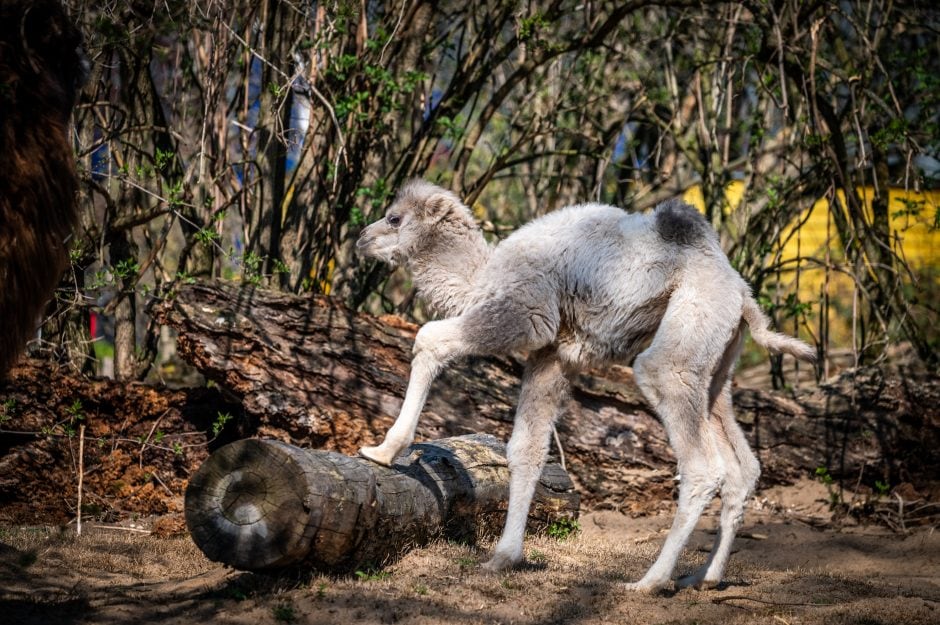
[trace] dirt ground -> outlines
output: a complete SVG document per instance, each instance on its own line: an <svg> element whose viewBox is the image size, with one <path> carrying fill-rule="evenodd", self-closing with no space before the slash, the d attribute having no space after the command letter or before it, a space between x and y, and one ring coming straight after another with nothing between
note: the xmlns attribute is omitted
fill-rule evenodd
<svg viewBox="0 0 940 625"><path fill-rule="evenodd" d="M7 527L0 529L0 621L7 624L148 623L188 625L205 623L248 624L312 623L505 624L685 623L732 625L738 623L887 625L940 623L940 532L922 527L903 535L878 526L835 527L826 520L826 493L820 484L810 483L763 492L755 499L737 542L723 588L707 591L684 590L653 597L637 595L621 588L621 582L638 579L655 556L670 520L669 514L635 519L613 511L592 512L581 517L582 532L564 541L532 536L527 541L527 567L500 575L485 574L477 567L493 545L472 546L443 542L414 550L382 571L365 571L342 577L298 572L266 575L239 572L208 562L187 537L158 538L147 531L146 522L116 526L87 525L79 538L71 528ZM694 535L678 569L687 574L705 559L717 518L714 506Z"/></svg>

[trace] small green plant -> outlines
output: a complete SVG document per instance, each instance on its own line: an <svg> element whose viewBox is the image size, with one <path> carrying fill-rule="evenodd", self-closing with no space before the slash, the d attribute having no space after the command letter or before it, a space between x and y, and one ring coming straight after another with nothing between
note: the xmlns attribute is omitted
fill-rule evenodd
<svg viewBox="0 0 940 625"><path fill-rule="evenodd" d="M470 568L477 564L477 560L475 558L467 556L463 556L455 559L455 561L461 569Z"/></svg>
<svg viewBox="0 0 940 625"><path fill-rule="evenodd" d="M355 226L360 226L365 224L365 218L360 208L354 205L350 210L349 217L349 221L350 225Z"/></svg>
<svg viewBox="0 0 940 625"><path fill-rule="evenodd" d="M369 567L368 569L355 571L355 575L359 582L383 581L388 579L392 576L390 572L376 570Z"/></svg>
<svg viewBox="0 0 940 625"><path fill-rule="evenodd" d="M295 621L297 617L294 606L289 603L281 603L272 608L274 619L279 622L291 623Z"/></svg>
<svg viewBox="0 0 940 625"><path fill-rule="evenodd" d="M816 478L823 484L826 485L829 495L830 502L829 503L831 509L835 510L842 502L841 496L839 490L835 489L833 486L835 482L827 467L821 466L816 468L815 473Z"/></svg>
<svg viewBox="0 0 940 625"><path fill-rule="evenodd" d="M226 424L232 419L232 415L227 412L223 412L219 411L221 412L217 412L217 416L215 421L212 426L213 437L217 437L221 432Z"/></svg>
<svg viewBox="0 0 940 625"><path fill-rule="evenodd" d="M816 468L815 473L816 478L823 484L828 486L833 484L834 480L829 472L827 467L820 466Z"/></svg>
<svg viewBox="0 0 940 625"><path fill-rule="evenodd" d="M145 178L151 178L154 174L154 170L152 166L146 165L137 165L134 169L135 176L142 179Z"/></svg>
<svg viewBox="0 0 940 625"><path fill-rule="evenodd" d="M786 295L786 299L781 307L785 315L790 318L802 316L812 316L812 304L805 302L801 302L796 294L791 293Z"/></svg>
<svg viewBox="0 0 940 625"><path fill-rule="evenodd" d="M263 257L253 252L249 252L242 257L242 263L245 280L252 284L260 285L263 278L262 271Z"/></svg>
<svg viewBox="0 0 940 625"><path fill-rule="evenodd" d="M98 270L93 274L86 287L91 290L95 290L103 288L107 286L111 283L111 278L106 270Z"/></svg>
<svg viewBox="0 0 940 625"><path fill-rule="evenodd" d="M369 100L371 94L367 91L359 91L339 98L334 107L335 112L338 118L342 120L352 115L358 121L365 121L368 117L367 113L363 110L363 104Z"/></svg>
<svg viewBox="0 0 940 625"><path fill-rule="evenodd" d="M75 243L69 250L69 259L71 264L76 264L80 262L84 254L82 247L79 243Z"/></svg>
<svg viewBox="0 0 940 625"><path fill-rule="evenodd" d="M69 418L63 427L65 434L70 437L75 436L75 424L85 419L85 415L81 400L76 398L73 403L66 407L65 411Z"/></svg>
<svg viewBox="0 0 940 625"><path fill-rule="evenodd" d="M139 271L139 263L134 259L125 259L120 261L115 265L114 265L112 270L115 276L122 279L135 277Z"/></svg>
<svg viewBox="0 0 940 625"><path fill-rule="evenodd" d="M443 129L443 137L455 142L460 140L463 136L465 132L464 125L464 121L460 115L453 118L442 114L436 121L437 125Z"/></svg>
<svg viewBox="0 0 940 625"><path fill-rule="evenodd" d="M316 594L317 599L324 599L328 585L325 581L318 584Z"/></svg>
<svg viewBox="0 0 940 625"><path fill-rule="evenodd" d="M883 496L887 495L890 490L890 484L877 480L874 482L875 489L879 496Z"/></svg>
<svg viewBox="0 0 940 625"><path fill-rule="evenodd" d="M886 126L871 134L870 138L873 144L883 150L894 144L900 143L905 136L909 131L909 122L904 118L898 117L890 120Z"/></svg>
<svg viewBox="0 0 940 625"><path fill-rule="evenodd" d="M155 163L158 170L164 171L173 160L175 153L171 150L163 150L158 147L155 152Z"/></svg>
<svg viewBox="0 0 940 625"><path fill-rule="evenodd" d="M274 84L276 83L268 83L268 91L274 98L279 99L283 98L286 95L287 89L285 86Z"/></svg>
<svg viewBox="0 0 940 625"><path fill-rule="evenodd" d="M581 531L581 526L577 519L568 517L564 517L556 520L549 525L547 529L547 534L551 537L557 540L565 540Z"/></svg>
<svg viewBox="0 0 940 625"><path fill-rule="evenodd" d="M176 210L185 204L185 193L184 184L182 179L178 179L171 185L164 183L163 186L163 191L168 207L172 210Z"/></svg>
<svg viewBox="0 0 940 625"><path fill-rule="evenodd" d="M906 198L895 198L895 202L901 204L902 208L896 210L891 213L891 218L910 217L915 218L920 216L924 209L926 204L926 200L914 200Z"/></svg>
<svg viewBox="0 0 940 625"><path fill-rule="evenodd" d="M370 205L373 210L379 210L383 208L387 202L392 192L392 190L385 178L379 178L370 186L363 186L357 189L356 194L356 198L364 198L368 200ZM360 223L364 223L364 218L359 210ZM353 217L353 211L351 209L350 218L352 222Z"/></svg>
<svg viewBox="0 0 940 625"><path fill-rule="evenodd" d="M221 238L220 234L213 229L209 228L202 228L195 233L194 237L199 243L206 246L210 246L212 245Z"/></svg>
<svg viewBox="0 0 940 625"><path fill-rule="evenodd" d="M529 555L529 560L534 563L541 564L547 562L547 555L543 552L533 549Z"/></svg>
<svg viewBox="0 0 940 625"><path fill-rule="evenodd" d="M194 277L188 273L183 271L178 271L176 277L176 279L185 284L194 284L196 281Z"/></svg>
<svg viewBox="0 0 940 625"><path fill-rule="evenodd" d="M10 420L14 415L16 407L16 398L10 398L0 403L0 425Z"/></svg>
<svg viewBox="0 0 940 625"><path fill-rule="evenodd" d="M417 584L414 589L414 592L418 595L423 596L428 594L429 589L427 585L423 584Z"/></svg>

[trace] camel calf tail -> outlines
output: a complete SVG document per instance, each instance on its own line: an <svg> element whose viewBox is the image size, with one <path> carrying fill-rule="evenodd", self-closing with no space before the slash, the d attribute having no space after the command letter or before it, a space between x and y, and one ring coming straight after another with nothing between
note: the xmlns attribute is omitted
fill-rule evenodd
<svg viewBox="0 0 940 625"><path fill-rule="evenodd" d="M812 346L798 339L773 331L769 329L770 321L750 293L746 293L742 313L742 317L749 327L751 335L755 342L775 353L787 353L801 360L813 363L816 359L816 351Z"/></svg>

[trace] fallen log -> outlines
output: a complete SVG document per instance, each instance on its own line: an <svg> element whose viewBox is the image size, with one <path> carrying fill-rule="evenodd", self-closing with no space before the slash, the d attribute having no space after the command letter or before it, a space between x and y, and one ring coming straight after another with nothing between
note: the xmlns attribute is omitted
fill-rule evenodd
<svg viewBox="0 0 940 625"><path fill-rule="evenodd" d="M423 544L436 537L471 539L494 534L504 521L508 491L508 470L503 443L488 435L469 435L415 445L390 469L362 459L327 451L303 449L278 441L250 439L234 442L214 452L194 475L186 491L185 516L193 540L210 559L244 570L264 570L301 564L332 571L349 571L369 565L381 565L413 546ZM530 514L530 529L544 527L560 518L576 518L580 499L567 473L554 462L543 470Z"/></svg>
<svg viewBox="0 0 940 625"><path fill-rule="evenodd" d="M178 330L178 354L239 399L254 424L244 432L353 455L361 445L379 442L398 413L409 375L411 349L417 326L394 316L377 317L352 311L334 298L298 296L225 282L202 282L185 286L154 311L162 322ZM940 444L940 378L930 374L892 374L876 368L847 372L823 384L786 393L740 388L733 391L737 415L762 464L761 485L787 483L813 476L817 467L826 467L830 475L851 485L910 482L925 493L940 489L935 477L940 469L936 446ZM617 366L585 373L573 380L571 401L557 428L568 472L586 504L642 513L672 501L675 463L663 429L636 388L629 368ZM511 428L522 365L512 358L470 358L450 365L434 385L418 426L419 441L476 432L489 432L505 441Z"/></svg>
<svg viewBox="0 0 940 625"><path fill-rule="evenodd" d="M75 516L78 424L86 424L83 515L107 519L181 511L186 480L212 450L229 441L250 436L274 438L304 446L355 454L360 445L378 442L397 414L409 373L410 350L417 327L394 316L377 317L352 311L333 299L293 296L230 283L203 283L186 286L160 307L161 317L179 331L179 352L217 384L210 388L170 389L73 375L52 363L22 362L0 386L0 523L66 523ZM735 388L735 411L762 463L762 486L812 477L819 466L846 489L843 499L881 492L886 485L905 500L940 501L940 379L936 374L869 368L845 372L821 385L787 393ZM557 429L568 471L587 508L610 507L637 515L672 505L674 464L662 429L637 392L629 368L613 367L576 377L571 402ZM521 366L511 358L469 360L450 366L433 389L418 430L419 439L430 440L474 432L488 432L505 441L511 428Z"/></svg>

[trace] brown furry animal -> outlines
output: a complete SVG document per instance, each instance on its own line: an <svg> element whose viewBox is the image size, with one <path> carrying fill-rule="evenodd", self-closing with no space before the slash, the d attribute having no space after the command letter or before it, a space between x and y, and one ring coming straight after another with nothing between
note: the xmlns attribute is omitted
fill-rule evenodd
<svg viewBox="0 0 940 625"><path fill-rule="evenodd" d="M68 134L68 122L79 89L85 78L87 65L81 50L81 36L66 14L59 0L0 0L0 170L0 338L0 379L13 364L36 327L44 306L58 282L67 262L67 239L77 219L77 179L73 153Z"/></svg>

